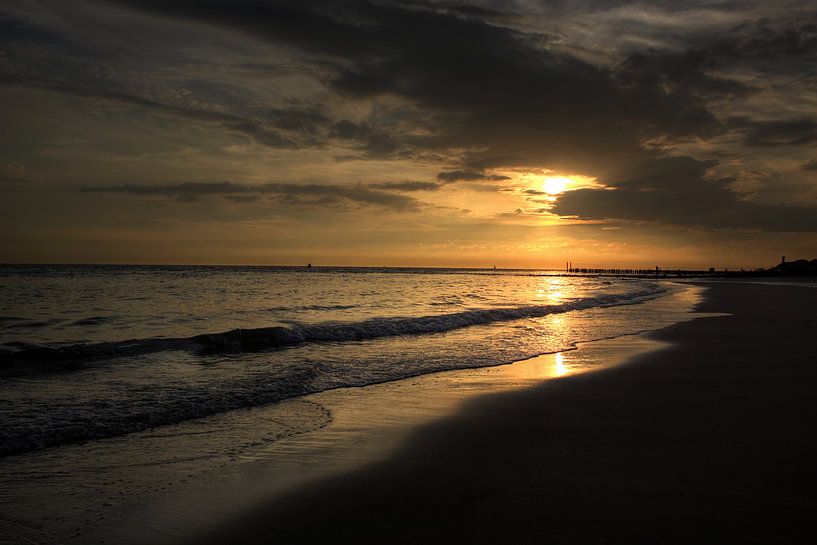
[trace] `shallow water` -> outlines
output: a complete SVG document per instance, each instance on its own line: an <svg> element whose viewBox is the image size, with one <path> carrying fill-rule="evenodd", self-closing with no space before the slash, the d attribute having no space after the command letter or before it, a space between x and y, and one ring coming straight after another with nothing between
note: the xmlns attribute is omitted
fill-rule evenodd
<svg viewBox="0 0 817 545"><path fill-rule="evenodd" d="M677 290L673 285L639 280L555 276L531 271L396 270L199 267L3 267L0 343L7 348L1 361L0 454L14 454L76 442L115 436L345 386L360 386L448 369L497 365L569 348L577 342L620 335L656 327L664 318L619 310Z"/></svg>

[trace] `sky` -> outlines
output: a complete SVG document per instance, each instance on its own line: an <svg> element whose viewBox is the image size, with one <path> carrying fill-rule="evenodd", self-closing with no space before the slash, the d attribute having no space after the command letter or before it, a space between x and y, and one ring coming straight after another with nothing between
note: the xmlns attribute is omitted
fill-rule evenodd
<svg viewBox="0 0 817 545"><path fill-rule="evenodd" d="M563 268L567 260L584 267L754 268L817 255L817 8L809 0L636 2L601 0L368 1L156 0L3 0L0 17L0 262L334 265Z"/></svg>

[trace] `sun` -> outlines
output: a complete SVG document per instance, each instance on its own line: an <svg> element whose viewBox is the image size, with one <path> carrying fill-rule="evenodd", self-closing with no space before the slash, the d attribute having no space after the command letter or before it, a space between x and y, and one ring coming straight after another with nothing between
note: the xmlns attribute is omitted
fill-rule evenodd
<svg viewBox="0 0 817 545"><path fill-rule="evenodd" d="M545 177L543 183L542 188L544 192L550 195L557 195L563 193L569 185L571 181L568 177Z"/></svg>

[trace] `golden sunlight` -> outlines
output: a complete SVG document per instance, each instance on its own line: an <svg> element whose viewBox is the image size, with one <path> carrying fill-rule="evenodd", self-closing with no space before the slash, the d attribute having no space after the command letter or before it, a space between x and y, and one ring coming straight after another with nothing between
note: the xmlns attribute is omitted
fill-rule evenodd
<svg viewBox="0 0 817 545"><path fill-rule="evenodd" d="M565 363L564 359L564 355L561 351L555 354L555 367L554 374L557 376L563 376L568 374L569 370Z"/></svg>
<svg viewBox="0 0 817 545"><path fill-rule="evenodd" d="M557 195L563 193L568 187L571 181L570 178L559 176L549 176L544 179L542 187L543 191L551 195Z"/></svg>

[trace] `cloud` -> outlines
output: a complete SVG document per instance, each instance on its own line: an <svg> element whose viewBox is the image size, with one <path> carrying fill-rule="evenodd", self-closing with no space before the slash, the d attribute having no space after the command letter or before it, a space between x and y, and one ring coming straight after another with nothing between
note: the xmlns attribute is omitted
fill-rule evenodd
<svg viewBox="0 0 817 545"><path fill-rule="evenodd" d="M459 181L499 181L512 179L510 177L501 175L490 175L479 172L457 170L455 171L444 171L439 173L437 177L440 180L447 183Z"/></svg>
<svg viewBox="0 0 817 545"><path fill-rule="evenodd" d="M699 101L684 93L668 93L658 85L629 88L603 69L554 49L542 49L536 36L483 20L474 10L458 10L449 4L417 3L405 5L351 1L340 4L271 2L196 2L181 0L177 2L123 2L135 8L177 18L237 28L276 44L282 44L320 55L336 74L328 80L331 88L347 98L366 99L387 95L403 98L434 116L434 132L414 142L413 146L440 149L483 148L472 156L470 164L487 164L498 155L521 164L552 163L566 156L563 148L570 144L574 165L595 154L589 149L611 149L611 157L627 149L632 152L645 128L675 133L696 134L715 121ZM347 124L337 132L362 139L369 138L365 126L356 132ZM395 147L387 138L383 144L384 151L394 151Z"/></svg>
<svg viewBox="0 0 817 545"><path fill-rule="evenodd" d="M348 120L344 119L335 123L329 136L345 140L353 140L359 143L359 149L371 157L387 157L395 153L400 150L402 146L394 136L382 130L377 129L367 122L355 123Z"/></svg>
<svg viewBox="0 0 817 545"><path fill-rule="evenodd" d="M501 212L496 214L496 218L520 218L539 217L551 214L551 209L542 207L526 209L519 207L510 212Z"/></svg>
<svg viewBox="0 0 817 545"><path fill-rule="evenodd" d="M226 129L248 136L254 141L260 144L274 148L287 149L296 149L300 146L291 140L283 136L278 132L264 127L259 124L247 121L242 121L235 123L224 123L222 126Z"/></svg>
<svg viewBox="0 0 817 545"><path fill-rule="evenodd" d="M156 185L136 184L127 184L115 186L99 186L82 188L82 192L99 193L120 193L145 196L156 195L175 198L183 202L195 201L202 197L215 196L222 196L234 202L250 202L256 200L247 197L269 195L289 204L325 204L346 201L359 204L378 206L397 211L416 211L422 206L417 199L397 194L371 189L361 185L345 186L318 184L293 184L271 183L259 185L240 184L227 181L223 182L188 182L177 184L160 184Z"/></svg>
<svg viewBox="0 0 817 545"><path fill-rule="evenodd" d="M284 136L273 128L266 127L263 123L227 113L205 109L170 105L147 98L117 91L87 87L57 80L48 77L11 75L0 73L0 83L7 85L14 85L36 87L85 98L102 100L136 107L150 111L160 115L168 115L193 121L215 123L228 131L241 134L260 144L274 148L293 149L299 147L298 143ZM291 115L299 112L290 112Z"/></svg>
<svg viewBox="0 0 817 545"><path fill-rule="evenodd" d="M368 187L375 189L401 191L407 192L422 191L435 191L440 188L440 184L430 182L406 180L401 182L387 182L368 184Z"/></svg>
<svg viewBox="0 0 817 545"><path fill-rule="evenodd" d="M806 119L763 121L754 121L746 117L728 119L728 125L740 130L744 135L743 140L746 145L764 147L789 146L796 146L817 141L817 122Z"/></svg>
<svg viewBox="0 0 817 545"><path fill-rule="evenodd" d="M625 220L718 229L755 229L773 232L817 232L817 207L761 204L740 200L736 194L728 189L733 178L711 179L706 175L714 163L684 158L665 158L657 161L652 174L644 178L625 180L614 190L579 189L562 194L550 211L560 215L592 220Z"/></svg>
<svg viewBox="0 0 817 545"><path fill-rule="evenodd" d="M13 161L0 166L0 183L19 183L29 181L30 179L26 166L21 163Z"/></svg>
<svg viewBox="0 0 817 545"><path fill-rule="evenodd" d="M107 3L189 35L240 36L249 53L241 62L254 65L252 77L212 76L179 61L184 90L168 84L168 66L147 55L134 61L114 48L51 47L55 35L16 28L15 44L5 51L0 76L6 84L33 86L128 106L192 124L207 124L275 150L331 149L332 156L366 162L379 169L378 161L391 158L444 169L434 182L401 181L362 185L284 184L215 186L118 186L121 193L163 195L187 200L215 194L237 200L261 195L292 203L316 201L370 204L397 210L417 209L422 205L401 192L430 191L450 182L498 182L509 178L488 173L500 168L537 169L592 176L616 191L583 189L560 195L553 212L586 218L615 218L723 228L810 231L809 208L801 206L749 202L761 192L738 194L737 174L720 172L735 169L773 171L742 163L776 161L784 147L793 166L806 160L817 137L813 76L817 45L814 9L792 1L778 7L750 1L745 14L732 3L679 2L648 6L639 2L582 0L577 2L490 4L492 9L450 2L288 1L121 0ZM275 102L266 95L277 86L281 58L311 76L308 84L283 89ZM803 177L810 166L786 167ZM757 183L786 185L778 177ZM366 173L355 173L351 179L373 179ZM609 14L611 24L593 28ZM376 170L376 179L395 178Z"/></svg>

